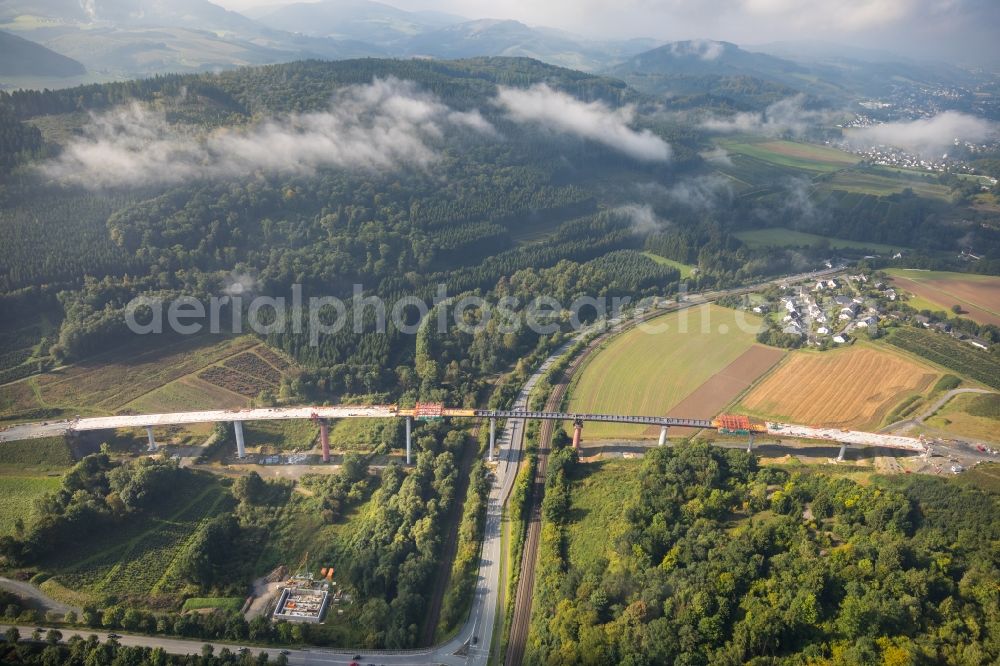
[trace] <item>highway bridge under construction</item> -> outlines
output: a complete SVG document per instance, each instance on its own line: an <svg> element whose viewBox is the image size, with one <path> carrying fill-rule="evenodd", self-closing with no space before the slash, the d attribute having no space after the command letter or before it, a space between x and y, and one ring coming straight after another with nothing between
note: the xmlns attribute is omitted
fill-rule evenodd
<svg viewBox="0 0 1000 666"><path fill-rule="evenodd" d="M5 442L120 428L146 428L150 451L157 448L152 428L159 426L228 422L233 423L238 458L246 457L243 423L248 421L310 419L319 424L323 460L330 461L329 421L348 418L404 418L406 461L411 462L412 421L445 418L469 418L488 419L490 426L490 445L488 455L491 461L496 450L496 424L498 420L518 421L539 420L569 421L574 424L573 445L579 450L585 422L610 422L647 425L660 428L658 444L664 446L670 428L713 429L721 434L747 436L750 451L755 437L768 435L795 439L818 440L841 445L839 459L843 458L847 446L885 447L929 454L929 448L923 439L850 430L761 421L742 415L723 414L709 420L656 416L516 410L489 410L446 407L437 403L418 403L414 408L402 408L395 405L353 405L285 407L232 410L218 410L96 417L15 425L0 431L0 442Z"/></svg>

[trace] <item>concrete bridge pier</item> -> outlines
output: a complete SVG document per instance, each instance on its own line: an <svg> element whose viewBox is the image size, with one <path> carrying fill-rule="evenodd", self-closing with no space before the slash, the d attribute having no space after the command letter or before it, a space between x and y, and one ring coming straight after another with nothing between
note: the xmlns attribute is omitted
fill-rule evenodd
<svg viewBox="0 0 1000 666"><path fill-rule="evenodd" d="M329 427L329 422L325 419L319 419L320 436L320 440L322 452L322 458L323 462L330 463Z"/></svg>
<svg viewBox="0 0 1000 666"><path fill-rule="evenodd" d="M237 447L237 457L241 459L246 457L245 442L244 438L243 425L242 421L234 421L233 423L235 432Z"/></svg>
<svg viewBox="0 0 1000 666"><path fill-rule="evenodd" d="M755 437L754 433L750 432L748 440L747 453L751 453L754 442Z"/></svg>
<svg viewBox="0 0 1000 666"><path fill-rule="evenodd" d="M408 466L411 462L412 417L407 416L405 420L405 434L406 438L405 442L406 448L406 463Z"/></svg>
<svg viewBox="0 0 1000 666"><path fill-rule="evenodd" d="M836 460L839 462L843 461L845 456L847 445L842 443L840 447L839 453Z"/></svg>
<svg viewBox="0 0 1000 666"><path fill-rule="evenodd" d="M667 439L669 427L667 426L662 426L659 434L658 445L661 447L665 445Z"/></svg>
<svg viewBox="0 0 1000 666"><path fill-rule="evenodd" d="M574 428L572 442L573 448L579 453L582 436L583 421L579 419L574 421Z"/></svg>
<svg viewBox="0 0 1000 666"><path fill-rule="evenodd" d="M153 452L157 450L157 446L155 440L152 426L146 426L146 428L148 439L148 446L147 451Z"/></svg>
<svg viewBox="0 0 1000 666"><path fill-rule="evenodd" d="M496 421L494 417L490 417L489 422L489 442L488 461L493 463L494 459L495 443L496 425Z"/></svg>

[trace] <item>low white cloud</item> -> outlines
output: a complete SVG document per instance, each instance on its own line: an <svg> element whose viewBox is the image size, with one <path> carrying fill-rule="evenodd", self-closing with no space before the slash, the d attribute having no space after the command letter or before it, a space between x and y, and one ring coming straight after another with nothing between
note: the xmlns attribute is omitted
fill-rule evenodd
<svg viewBox="0 0 1000 666"><path fill-rule="evenodd" d="M684 178L668 186L657 183L643 183L636 185L636 189L642 198L663 206L681 206L698 211L711 211L730 202L733 195L732 185L729 179L716 173L707 175Z"/></svg>
<svg viewBox="0 0 1000 666"><path fill-rule="evenodd" d="M774 136L790 135L800 137L816 126L829 123L835 114L829 111L805 109L805 96L800 94L777 101L770 105L762 112L741 112L729 117L711 117L701 123L702 127L710 131L722 133L747 133Z"/></svg>
<svg viewBox="0 0 1000 666"><path fill-rule="evenodd" d="M724 53L725 49L725 45L717 41L705 39L696 39L687 41L673 42L670 46L670 50L673 55L680 56L696 56L703 60L709 61L714 60Z"/></svg>
<svg viewBox="0 0 1000 666"><path fill-rule="evenodd" d="M633 232L639 234L646 234L663 229L668 226L668 222L657 215L650 204L629 203L615 208L614 211L626 217L630 220Z"/></svg>
<svg viewBox="0 0 1000 666"><path fill-rule="evenodd" d="M848 142L853 146L888 145L903 149L922 156L933 157L946 153L956 140L963 141L980 142L998 136L998 124L985 119L954 111L946 111L930 118L886 123L851 131L847 136Z"/></svg>
<svg viewBox="0 0 1000 666"><path fill-rule="evenodd" d="M625 106L614 110L601 101L585 102L563 92L554 90L544 83L525 89L502 87L498 89L497 104L503 108L511 119L517 122L536 124L552 131L571 135L598 142L640 161L668 161L672 155L669 144L648 130L636 131L630 127L636 116L634 106Z"/></svg>
<svg viewBox="0 0 1000 666"><path fill-rule="evenodd" d="M281 116L245 129L224 128L201 136L166 122L163 114L136 104L94 118L84 137L70 143L59 157L42 165L43 172L53 178L94 188L153 183L176 183L189 180L232 177L254 172L310 173L322 167L385 170L406 166L427 167L439 157L434 145L447 130L465 129L480 133L493 133L493 127L477 112L457 112L409 82L391 78L365 85L348 87L336 92L329 111Z"/></svg>

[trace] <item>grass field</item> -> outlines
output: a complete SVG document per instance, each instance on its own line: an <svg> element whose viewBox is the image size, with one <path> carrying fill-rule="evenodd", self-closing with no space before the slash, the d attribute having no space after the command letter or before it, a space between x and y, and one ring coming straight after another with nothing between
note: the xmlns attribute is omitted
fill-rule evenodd
<svg viewBox="0 0 1000 666"><path fill-rule="evenodd" d="M868 171L846 170L833 175L831 179L823 181L823 186L827 188L878 196L884 196L900 193L905 189L909 188L918 196L940 200L946 202L950 201L950 192L949 188L941 184L929 182L921 178L909 177L905 175L888 172L884 173L873 173Z"/></svg>
<svg viewBox="0 0 1000 666"><path fill-rule="evenodd" d="M979 488L996 493L1000 493L1000 464L994 463L983 463L959 475L956 481L960 483L972 485Z"/></svg>
<svg viewBox="0 0 1000 666"><path fill-rule="evenodd" d="M181 586L172 573L177 558L186 542L201 522L228 507L228 495L215 477L204 473L194 473L185 475L172 494L149 514L133 518L112 530L102 532L90 540L55 554L43 562L41 568L52 575L53 592L70 602L81 603L111 595L148 607L169 607L178 602L176 596Z"/></svg>
<svg viewBox="0 0 1000 666"><path fill-rule="evenodd" d="M582 466L582 477L572 483L570 521L568 528L568 561L572 563L585 563L598 561L613 554L614 544L622 535L625 526L624 511L630 499L635 497L640 491L637 474L642 461L611 459Z"/></svg>
<svg viewBox="0 0 1000 666"><path fill-rule="evenodd" d="M665 258L648 251L641 253L661 265L678 269L680 272L680 277L682 280L690 278L695 267L690 265L666 258Z"/></svg>
<svg viewBox="0 0 1000 666"><path fill-rule="evenodd" d="M765 162L787 168L823 173L836 171L857 163L859 159L854 155L835 149L822 146L781 140L761 141L721 140L718 144L728 152L740 154Z"/></svg>
<svg viewBox="0 0 1000 666"><path fill-rule="evenodd" d="M401 419L341 419L333 424L330 430L330 445L332 449L350 451L368 451L384 446L391 448L397 448L402 445L404 441L401 429Z"/></svg>
<svg viewBox="0 0 1000 666"><path fill-rule="evenodd" d="M186 611L190 611L206 609L218 609L226 611L238 612L244 604L244 598L240 597L192 597L185 600L181 610Z"/></svg>
<svg viewBox="0 0 1000 666"><path fill-rule="evenodd" d="M0 472L0 496L3 500L0 504L0 536L13 534L15 522L19 517L24 523L25 527L30 527L33 521L33 508L35 500L47 493L54 492L60 488L62 480L60 475L27 475L11 470L11 473Z"/></svg>
<svg viewBox="0 0 1000 666"><path fill-rule="evenodd" d="M205 336L174 337L170 342L154 342L143 338L112 351L90 357L78 363L45 373L17 383L0 386L0 403L4 408L6 417L17 417L17 410L28 412L39 409L46 409L66 415L78 414L97 415L113 413L165 386L260 343L250 336L222 339ZM166 395L163 404L164 408L175 408L186 404L210 407L199 402L206 395L199 393L187 401L180 395ZM157 404L153 398L140 405L148 408ZM219 407L233 406L230 402Z"/></svg>
<svg viewBox="0 0 1000 666"><path fill-rule="evenodd" d="M925 421L928 426L958 435L970 437L992 442L1000 443L1000 419L991 417L971 414L969 408L982 396L974 394L959 394L953 398L936 413Z"/></svg>
<svg viewBox="0 0 1000 666"><path fill-rule="evenodd" d="M949 313L951 307L957 304L965 311L964 315L980 323L1000 325L1000 277L963 273L898 269L890 269L886 271L893 279L895 285L915 295L909 304L917 309L943 310Z"/></svg>
<svg viewBox="0 0 1000 666"><path fill-rule="evenodd" d="M897 403L916 393L924 393L941 375L929 367L920 365L897 354L870 346L857 345L853 347L824 352L801 351L790 354L787 359L745 396L738 407L739 411L770 419L807 425L866 429L877 428L886 415Z"/></svg>
<svg viewBox="0 0 1000 666"><path fill-rule="evenodd" d="M760 319L744 313L712 305L668 314L652 320L649 327L657 332L638 327L617 336L590 360L570 389L569 411L586 412L664 415L715 375L728 366L753 346ZM603 423L592 423L585 428L584 436L591 439L638 438L656 434L644 426ZM738 326L737 316L746 321L744 326Z"/></svg>
<svg viewBox="0 0 1000 666"><path fill-rule="evenodd" d="M21 470L44 471L63 469L72 465L74 461L72 452L65 438L60 436L47 438L9 442L0 445L0 466L15 466Z"/></svg>
<svg viewBox="0 0 1000 666"><path fill-rule="evenodd" d="M315 423L305 420L275 420L250 422L245 425L245 433L247 446L253 447L257 446L265 447L264 452L276 452L286 450L307 450L311 448L317 443L319 428Z"/></svg>
<svg viewBox="0 0 1000 666"><path fill-rule="evenodd" d="M745 231L741 231L734 234L737 238L752 248L769 247L796 247L805 246L814 247L827 242L830 247L836 249L854 249L885 253L896 251L902 248L877 243L846 240L777 227Z"/></svg>
<svg viewBox="0 0 1000 666"><path fill-rule="evenodd" d="M289 360L269 349L254 337L221 338L206 336L176 337L166 341L137 340L114 351L94 356L75 364L16 382L0 386L0 419L9 422L51 419L76 415L103 415L115 413L142 413L183 411L195 409L230 409L248 407L251 396L256 397L265 387L276 393L281 376L296 370ZM195 424L184 428L182 434L203 438L212 430L211 424ZM215 383L197 376L211 370Z"/></svg>

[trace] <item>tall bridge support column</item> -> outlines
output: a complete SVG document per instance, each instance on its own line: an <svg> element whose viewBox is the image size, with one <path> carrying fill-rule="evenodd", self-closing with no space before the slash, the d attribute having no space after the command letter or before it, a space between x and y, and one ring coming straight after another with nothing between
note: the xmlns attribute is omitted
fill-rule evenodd
<svg viewBox="0 0 1000 666"><path fill-rule="evenodd" d="M319 419L320 435L320 440L322 452L322 460L326 463L330 462L329 428L329 422L325 419Z"/></svg>
<svg viewBox="0 0 1000 666"><path fill-rule="evenodd" d="M747 450L747 453L751 453L754 442L755 436L753 432L750 432L749 435Z"/></svg>
<svg viewBox="0 0 1000 666"><path fill-rule="evenodd" d="M582 435L583 420L575 420L574 423L574 429L572 441L573 448L579 453Z"/></svg>
<svg viewBox="0 0 1000 666"><path fill-rule="evenodd" d="M489 442L488 461L493 463L494 459L496 426L496 421L494 417L489 418Z"/></svg>
<svg viewBox="0 0 1000 666"><path fill-rule="evenodd" d="M405 434L406 438L405 442L406 448L406 463L408 466L411 462L412 419L408 415L405 420Z"/></svg>
<svg viewBox="0 0 1000 666"><path fill-rule="evenodd" d="M245 442L244 438L243 425L242 421L233 421L237 445L237 457L241 459L246 457Z"/></svg>
<svg viewBox="0 0 1000 666"><path fill-rule="evenodd" d="M153 452L157 450L157 446L155 440L152 426L146 426L146 428L148 439L148 446L147 451Z"/></svg>
<svg viewBox="0 0 1000 666"><path fill-rule="evenodd" d="M839 453L837 457L837 461L839 462L843 461L845 456L847 445L842 443L840 447Z"/></svg>
<svg viewBox="0 0 1000 666"><path fill-rule="evenodd" d="M667 439L669 427L667 426L662 426L659 434L658 445L661 447L665 445Z"/></svg>

